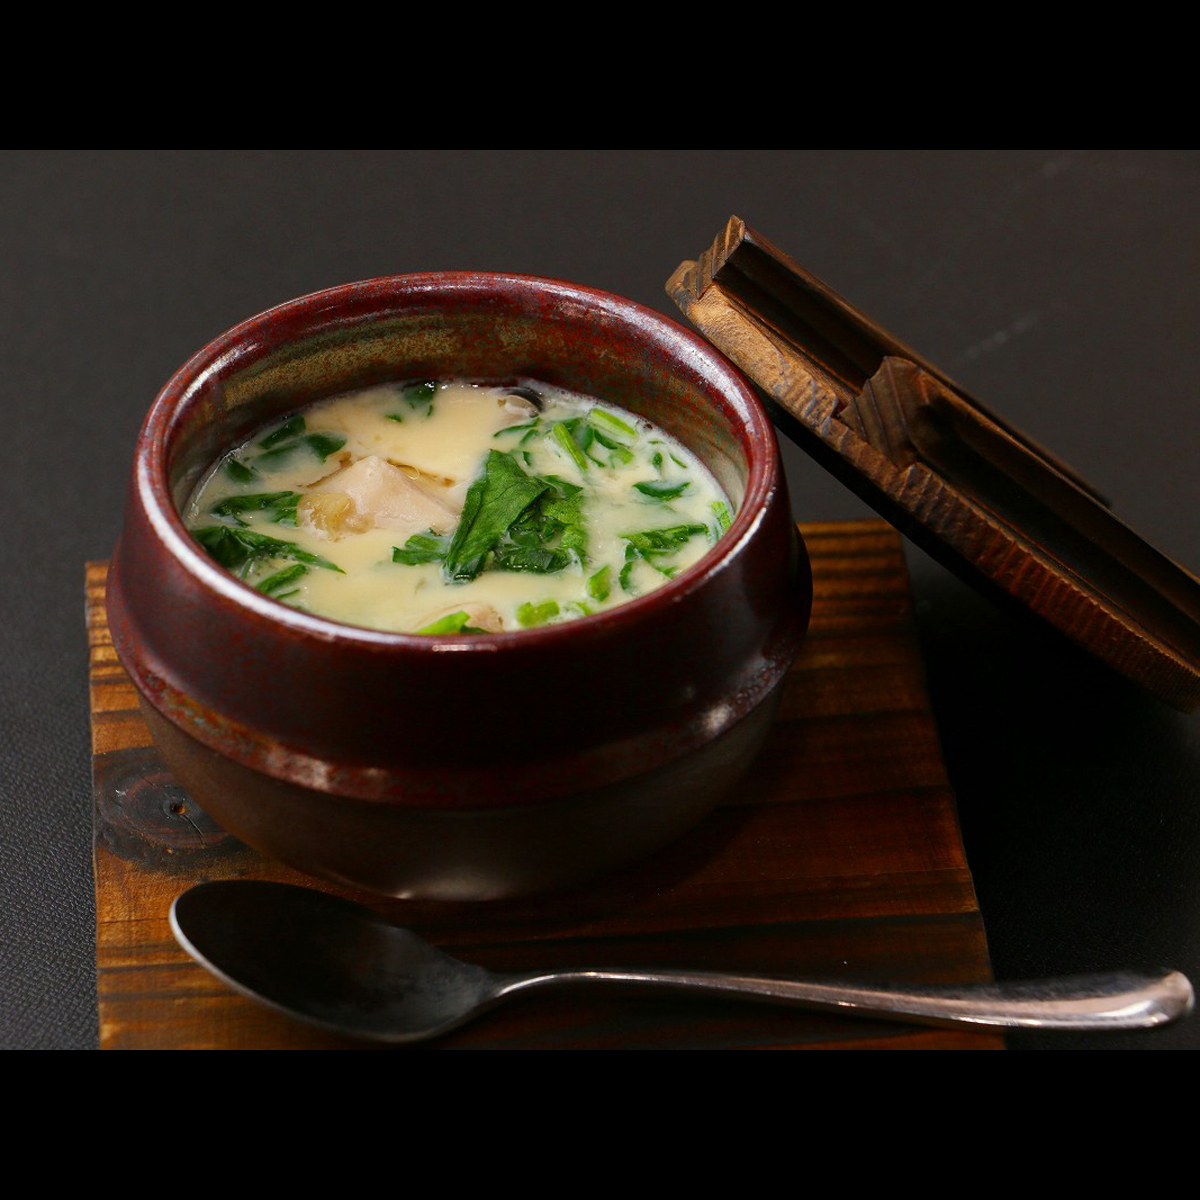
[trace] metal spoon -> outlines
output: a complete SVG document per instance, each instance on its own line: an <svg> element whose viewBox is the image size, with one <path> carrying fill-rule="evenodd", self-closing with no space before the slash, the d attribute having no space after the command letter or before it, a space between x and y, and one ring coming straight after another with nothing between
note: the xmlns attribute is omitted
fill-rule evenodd
<svg viewBox="0 0 1200 1200"><path fill-rule="evenodd" d="M1026 983L903 987L885 987L753 977L702 971L593 969L501 974L460 962L366 908L312 889L258 881L218 881L198 885L175 899L169 917L177 940L196 960L235 989L302 1021L346 1035L395 1043L422 1041L446 1033L512 996L549 986L589 983L659 988L723 997L737 996L785 1005L934 1025L971 1025L1089 1030L1138 1028L1163 1024L1190 1011L1194 995L1188 979L1174 971L1148 977L1124 972Z"/></svg>

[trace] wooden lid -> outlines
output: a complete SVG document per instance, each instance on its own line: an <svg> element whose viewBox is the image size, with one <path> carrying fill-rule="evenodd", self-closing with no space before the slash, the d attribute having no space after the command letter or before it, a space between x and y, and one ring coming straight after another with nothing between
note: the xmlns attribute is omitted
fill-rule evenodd
<svg viewBox="0 0 1200 1200"><path fill-rule="evenodd" d="M871 321L735 217L699 261L683 263L667 284L668 293L703 334L756 382L779 429L939 561L982 592L1035 613L1100 659L1182 711L1200 708L1200 580L1149 545L1111 513L1100 494L1042 448L980 404L932 364Z"/></svg>

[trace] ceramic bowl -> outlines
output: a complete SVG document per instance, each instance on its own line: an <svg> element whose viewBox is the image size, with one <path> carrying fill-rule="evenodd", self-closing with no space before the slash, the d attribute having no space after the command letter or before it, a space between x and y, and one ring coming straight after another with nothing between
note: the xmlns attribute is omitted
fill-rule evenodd
<svg viewBox="0 0 1200 1200"><path fill-rule="evenodd" d="M170 769L211 817L256 849L305 872L382 894L455 900L510 896L571 885L647 854L683 832L714 806L748 764L767 733L782 681L805 632L812 596L807 559L792 520L773 430L747 382L717 351L682 327L631 301L578 285L514 275L439 273L384 278L337 287L272 308L221 336L194 356L157 396L139 436L123 531L109 571L108 612L117 652L141 694L143 711ZM564 624L507 633L434 638L375 631L318 618L266 598L216 565L189 536L178 514L200 478L221 454L288 410L350 389L416 376L503 383L532 378L608 400L663 426L703 459L737 505L732 527L703 560L659 589L615 609Z"/></svg>

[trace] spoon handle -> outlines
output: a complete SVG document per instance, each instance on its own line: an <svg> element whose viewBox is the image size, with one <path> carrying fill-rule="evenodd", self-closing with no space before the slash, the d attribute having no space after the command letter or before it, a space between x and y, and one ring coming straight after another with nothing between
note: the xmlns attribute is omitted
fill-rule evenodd
<svg viewBox="0 0 1200 1200"><path fill-rule="evenodd" d="M1191 1011L1194 991L1187 978L1175 970L1153 975L1113 972L1028 982L901 987L800 981L709 972L662 970L653 971L592 969L504 977L496 999L525 990L563 984L611 984L752 999L777 1004L941 1026L972 1025L1050 1029L1109 1030L1149 1027L1163 1024Z"/></svg>

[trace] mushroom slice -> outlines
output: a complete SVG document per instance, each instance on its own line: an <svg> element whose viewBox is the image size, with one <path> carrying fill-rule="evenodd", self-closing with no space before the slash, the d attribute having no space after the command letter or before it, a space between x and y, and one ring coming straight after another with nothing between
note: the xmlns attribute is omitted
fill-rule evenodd
<svg viewBox="0 0 1200 1200"><path fill-rule="evenodd" d="M543 402L536 392L527 388L506 389L505 394L498 398L498 403L512 419L510 423L531 420L541 412Z"/></svg>
<svg viewBox="0 0 1200 1200"><path fill-rule="evenodd" d="M437 533L449 533L458 523L458 514L452 506L409 477L405 472L375 455L361 459L324 481L325 489L348 494L358 513L366 517L374 527L409 534L431 530Z"/></svg>

